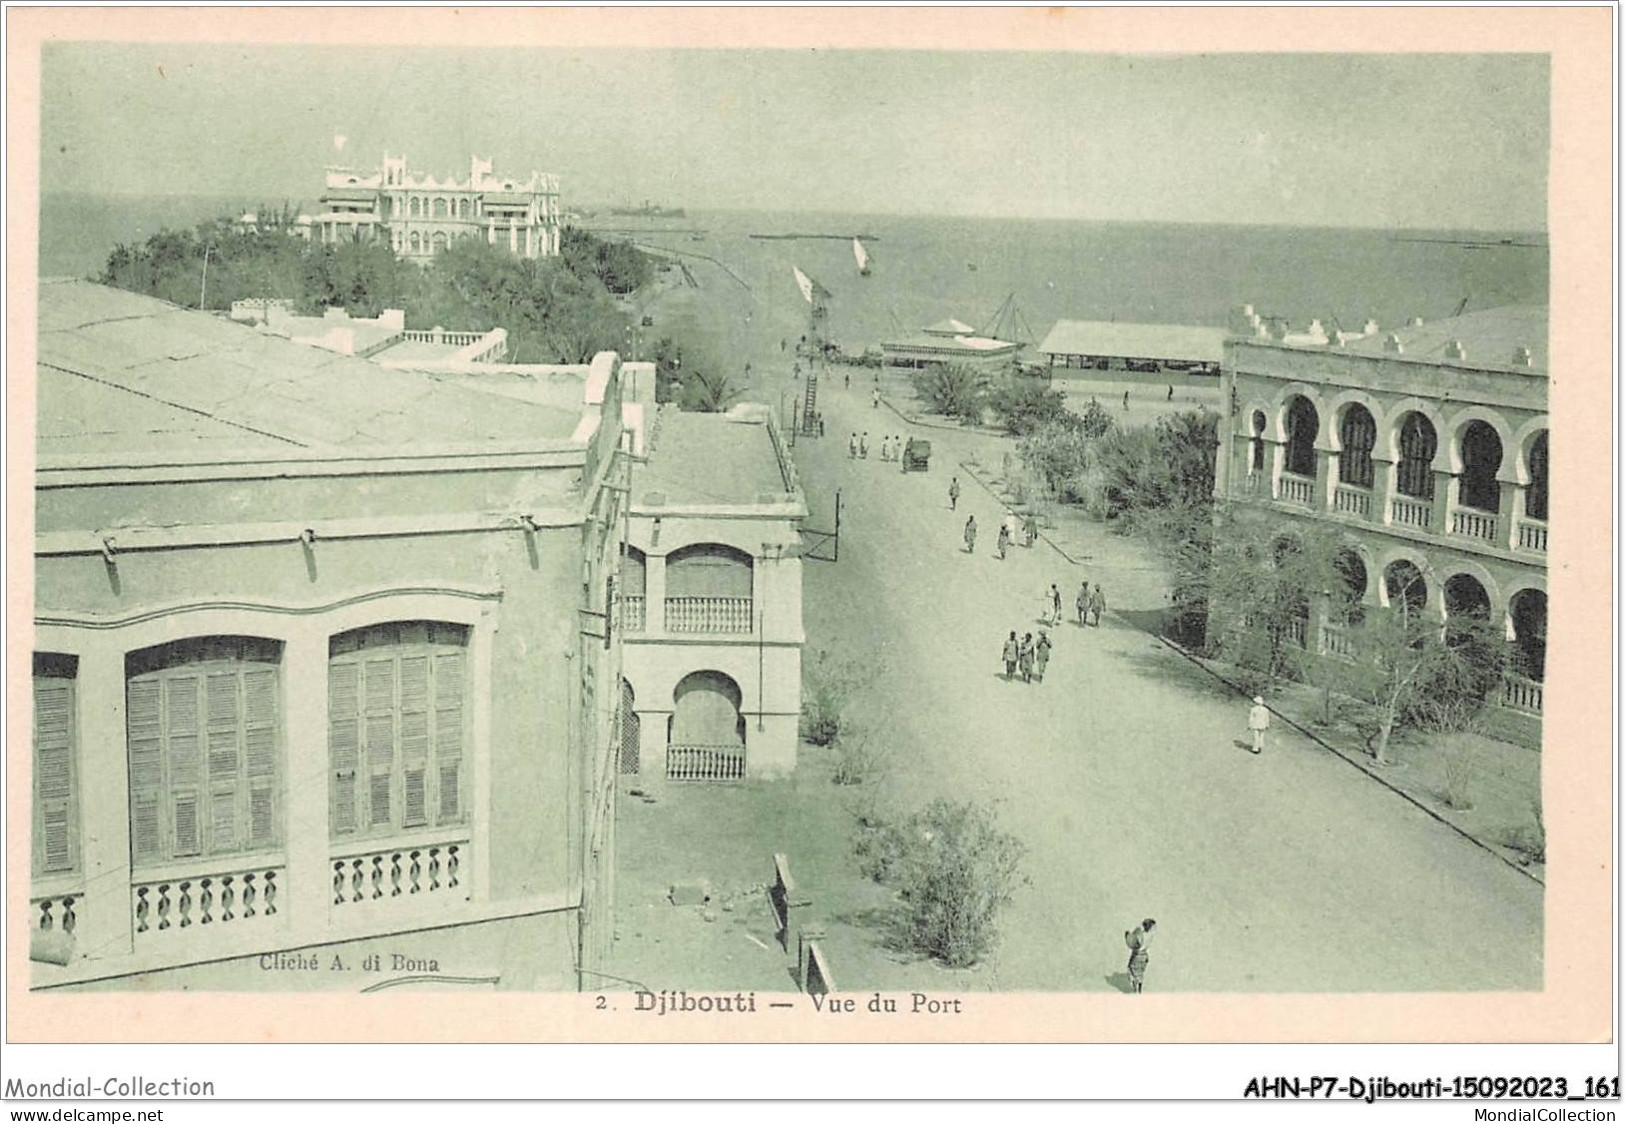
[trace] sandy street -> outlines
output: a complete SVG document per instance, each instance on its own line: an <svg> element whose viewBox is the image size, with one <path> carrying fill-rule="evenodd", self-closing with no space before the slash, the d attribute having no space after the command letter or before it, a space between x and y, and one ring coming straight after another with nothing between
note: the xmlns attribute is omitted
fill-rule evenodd
<svg viewBox="0 0 1625 1124"><path fill-rule="evenodd" d="M1541 986L1542 889L1279 723L1262 758L1243 752L1246 704L1117 614L1161 606L1157 576L1133 544L1101 532L1089 559L1075 566L1044 544L994 559L999 504L962 471L959 512L948 511L948 481L971 446L999 449L997 439L920 428L936 447L929 473L907 473L877 458L881 435L910 432L895 412L871 406L872 377L854 375L850 391L832 377L820 391L829 435L797 446L815 526L827 529L834 490L843 489L841 561L805 564L808 651L825 647L872 661L877 694L887 701L895 744L892 782L910 807L938 795L992 802L1005 826L1031 848L1024 867L1031 880L1007 913L1003 945L978 988L1091 990L1118 986L1126 957L1122 933L1147 915L1159 921L1147 989L1301 991L1524 989ZM1007 630L1036 631L1042 593L1055 581L1067 609L1045 683L1006 682L997 656ZM1111 608L1098 629L1074 624L1072 599L1082 578L1104 582ZM974 556L962 551L961 526L971 512L982 528ZM848 460L847 433L868 430L870 459Z"/></svg>

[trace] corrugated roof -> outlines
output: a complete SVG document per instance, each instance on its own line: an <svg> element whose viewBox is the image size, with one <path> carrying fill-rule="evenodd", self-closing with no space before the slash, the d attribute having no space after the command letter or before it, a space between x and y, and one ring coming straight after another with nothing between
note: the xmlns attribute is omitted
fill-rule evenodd
<svg viewBox="0 0 1625 1124"><path fill-rule="evenodd" d="M42 455L107 451L278 450L450 449L564 441L575 431L582 411L502 399L415 372L384 369L366 361L305 347L220 318L84 281L41 282L39 293L39 450Z"/></svg>
<svg viewBox="0 0 1625 1124"><path fill-rule="evenodd" d="M1404 357L1475 369L1512 367L1542 373L1548 370L1548 308L1544 306L1504 306L1448 318L1414 327L1385 328L1345 345L1344 350L1368 354L1387 354L1385 342L1390 334L1398 337ZM1462 358L1450 357L1445 354L1452 340L1461 343ZM1531 359L1527 366L1514 360L1519 348L1529 349Z"/></svg>
<svg viewBox="0 0 1625 1124"><path fill-rule="evenodd" d="M1163 359L1217 363L1221 361L1227 331L1222 328L1160 324L1059 320L1037 348L1040 353L1142 359Z"/></svg>

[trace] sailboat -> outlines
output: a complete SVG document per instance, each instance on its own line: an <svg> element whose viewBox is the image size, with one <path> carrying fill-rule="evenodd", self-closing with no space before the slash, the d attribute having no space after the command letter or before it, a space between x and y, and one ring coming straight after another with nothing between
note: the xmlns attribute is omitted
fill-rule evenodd
<svg viewBox="0 0 1625 1124"><path fill-rule="evenodd" d="M854 255L857 263L859 274L866 277L870 275L871 271L870 258L860 239L854 237L852 243Z"/></svg>

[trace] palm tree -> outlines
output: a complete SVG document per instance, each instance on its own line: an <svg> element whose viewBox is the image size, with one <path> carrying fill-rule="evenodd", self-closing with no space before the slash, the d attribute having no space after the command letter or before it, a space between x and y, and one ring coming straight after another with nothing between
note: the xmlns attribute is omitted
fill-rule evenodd
<svg viewBox="0 0 1625 1124"><path fill-rule="evenodd" d="M727 374L718 372L691 371L689 375L687 399L692 408L700 412L724 412L738 399L742 392Z"/></svg>

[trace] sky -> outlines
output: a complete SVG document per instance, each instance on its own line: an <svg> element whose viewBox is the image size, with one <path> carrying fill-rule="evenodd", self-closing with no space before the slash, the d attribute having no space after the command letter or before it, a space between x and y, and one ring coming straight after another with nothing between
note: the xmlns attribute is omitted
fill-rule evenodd
<svg viewBox="0 0 1625 1124"><path fill-rule="evenodd" d="M651 201L690 208L933 214L1066 219L1543 231L1549 137L1549 63L1540 55L1279 54L1194 56L942 51L594 50L280 47L215 45L53 44L44 51L41 116L43 190L122 194L212 194L312 201L329 162L376 170L382 153L405 154L415 171L466 175L470 153L495 159L498 172L556 172L566 208Z"/></svg>

